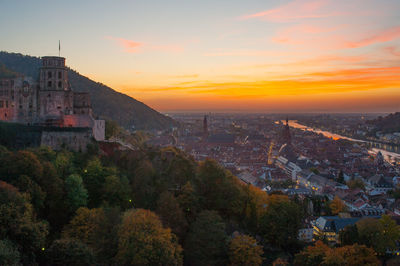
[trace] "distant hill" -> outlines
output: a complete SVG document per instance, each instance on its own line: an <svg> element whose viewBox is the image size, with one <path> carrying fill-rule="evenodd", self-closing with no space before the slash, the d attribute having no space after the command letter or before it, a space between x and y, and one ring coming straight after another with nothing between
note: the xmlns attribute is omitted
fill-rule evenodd
<svg viewBox="0 0 400 266"><path fill-rule="evenodd" d="M138 129L151 130L166 129L178 123L171 118L163 115L141 102L122 93L120 93L105 85L94 81L80 74L76 70L69 69L69 80L74 91L89 92L91 97L93 110L95 115L105 119L110 119L116 121L122 126L128 129L133 125ZM41 65L41 59L38 57L34 57L15 53L11 53L0 51L0 77L12 77L19 73L32 78L37 79L39 75L39 68Z"/></svg>
<svg viewBox="0 0 400 266"><path fill-rule="evenodd" d="M380 116L378 118L371 120L369 120L365 123L375 126L375 132L380 131L384 133L389 133L400 132L400 112L395 112L397 113L390 114L384 117Z"/></svg>

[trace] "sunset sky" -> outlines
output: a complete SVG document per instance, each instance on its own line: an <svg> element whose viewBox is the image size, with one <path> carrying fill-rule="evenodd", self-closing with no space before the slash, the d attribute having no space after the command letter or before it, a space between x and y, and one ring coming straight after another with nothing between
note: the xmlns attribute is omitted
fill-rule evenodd
<svg viewBox="0 0 400 266"><path fill-rule="evenodd" d="M61 1L22 1L0 0L0 50L37 56L58 55L58 40L61 40L61 55L67 58L67 64L80 73L137 99L160 111L190 111L315 112L387 112L400 111L400 0L211 0L180 0L104 1L99 0Z"/></svg>

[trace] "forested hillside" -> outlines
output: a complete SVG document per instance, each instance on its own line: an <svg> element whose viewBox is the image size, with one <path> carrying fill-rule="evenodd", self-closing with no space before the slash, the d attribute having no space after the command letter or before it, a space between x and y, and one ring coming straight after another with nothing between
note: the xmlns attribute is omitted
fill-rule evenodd
<svg viewBox="0 0 400 266"><path fill-rule="evenodd" d="M86 77L81 75L75 70L69 69L69 79L73 90L77 91L90 92L94 114L102 118L114 120L124 127L130 129L133 125L138 129L152 130L153 129L166 129L177 124L174 120L157 112L143 103L138 101L133 98L118 92L103 84L91 80ZM26 76L37 79L41 62L40 58L13 53L0 52L0 76L8 77L13 76L14 72L20 73Z"/></svg>
<svg viewBox="0 0 400 266"><path fill-rule="evenodd" d="M308 203L297 198L291 199L280 193L269 194L250 185L243 185L237 178L210 159L199 163L175 148L146 148L139 151L128 151L118 152L111 156L100 155L96 146L90 146L87 153L73 153L65 150L56 152L47 148L12 151L0 145L0 265L253 265L290 265L364 265L379 265L377 255L386 244L386 240L378 241L366 236L365 243L378 243L376 251L363 245L353 244L362 241L348 235L343 246L336 248L329 247L321 242L304 249L305 243L298 241L297 237ZM378 224L391 225L381 228L392 228L390 218L384 216Z"/></svg>

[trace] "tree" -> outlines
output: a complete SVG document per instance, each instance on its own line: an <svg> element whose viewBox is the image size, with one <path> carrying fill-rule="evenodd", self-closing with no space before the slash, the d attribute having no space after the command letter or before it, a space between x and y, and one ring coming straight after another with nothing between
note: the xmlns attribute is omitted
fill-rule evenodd
<svg viewBox="0 0 400 266"><path fill-rule="evenodd" d="M40 162L35 154L29 151L19 151L17 152L9 152L6 156L2 156L0 163L0 179L5 180L3 181L9 182L13 180L16 180L19 176L24 175L31 177L35 181L41 178L43 170L43 168Z"/></svg>
<svg viewBox="0 0 400 266"><path fill-rule="evenodd" d="M199 208L199 200L197 195L191 183L192 182L187 182L182 188L179 192L178 196L176 198L181 208L185 214L186 218L189 223L193 222L195 218L195 216Z"/></svg>
<svg viewBox="0 0 400 266"><path fill-rule="evenodd" d="M191 226L185 242L185 259L192 265L222 265L226 263L227 255L227 235L225 231L225 224L216 211L210 211L206 210L201 212L198 216L196 220Z"/></svg>
<svg viewBox="0 0 400 266"><path fill-rule="evenodd" d="M86 189L88 190L89 198L88 206L93 207L97 206L101 203L102 197L102 193L103 185L105 181L107 174L100 161L99 158L94 158L87 163L87 165L83 171L82 175L84 184Z"/></svg>
<svg viewBox="0 0 400 266"><path fill-rule="evenodd" d="M200 197L200 202L203 208L203 209L216 210L224 217L230 217L240 219L244 205L246 195L242 185L240 184L238 179L228 172L214 161L207 159L199 165L196 178L196 187Z"/></svg>
<svg viewBox="0 0 400 266"><path fill-rule="evenodd" d="M323 265L369 265L371 266L376 265L380 265L379 261L375 254L374 250L363 245L353 244L355 245L341 247L333 249L331 249L326 252L325 257L323 261Z"/></svg>
<svg viewBox="0 0 400 266"><path fill-rule="evenodd" d="M120 221L120 215L119 211L115 209L104 208L89 209L85 207L81 207L76 211L76 215L72 218L70 222L64 229L61 237L79 240L90 247L99 260L107 264L112 264L111 259L116 256L118 242L117 231Z"/></svg>
<svg viewBox="0 0 400 266"><path fill-rule="evenodd" d="M102 195L103 201L107 202L111 206L118 206L122 208L127 208L130 204L131 197L130 196L131 192L129 182L126 177L119 177L115 175L112 175L105 177L105 181L103 185L103 193Z"/></svg>
<svg viewBox="0 0 400 266"><path fill-rule="evenodd" d="M7 239L3 239L5 240L0 240L0 265L20 265L20 258L21 256L17 246L12 242Z"/></svg>
<svg viewBox="0 0 400 266"><path fill-rule="evenodd" d="M21 252L21 259L24 264L34 264L36 258L35 254L44 246L46 238L48 234L48 227L46 222L36 220L32 205L28 201L28 197L24 194L19 193L15 187L0 180L0 239L8 239L18 246L18 248Z"/></svg>
<svg viewBox="0 0 400 266"><path fill-rule="evenodd" d="M112 120L106 120L105 129L105 135L106 139L109 139L113 137L116 137L122 129L120 127L118 123Z"/></svg>
<svg viewBox="0 0 400 266"><path fill-rule="evenodd" d="M266 213L261 218L260 232L268 243L275 247L286 249L297 242L298 231L300 228L302 220L302 212L301 207L287 198L287 196L281 195L270 195Z"/></svg>
<svg viewBox="0 0 400 266"><path fill-rule="evenodd" d="M229 248L229 259L232 265L245 265L249 266L256 265L261 265L263 260L262 258L263 250L262 246L258 245L256 240L250 236L246 235L237 235L230 241Z"/></svg>
<svg viewBox="0 0 400 266"><path fill-rule="evenodd" d="M258 188L251 185L247 185L245 189L247 196L245 203L245 211L244 211L246 227L254 232L258 232L260 228L261 217L263 217L267 211L269 200L268 194Z"/></svg>
<svg viewBox="0 0 400 266"><path fill-rule="evenodd" d="M157 204L157 208L156 213L160 216L161 222L162 220L164 226L171 228L172 232L183 240L187 230L188 225L185 216L176 199L172 194L166 191L161 194Z"/></svg>
<svg viewBox="0 0 400 266"><path fill-rule="evenodd" d="M359 242L362 244L366 245L367 247L371 247L378 253L382 255L384 255L386 251L385 243L384 242L382 232L381 224L380 224L378 219L372 218L363 218L356 223L358 229L359 237Z"/></svg>
<svg viewBox="0 0 400 266"><path fill-rule="evenodd" d="M353 224L355 225L350 225L346 226L343 230L342 229L339 233L340 244L343 245L351 245L359 242L359 237L358 232L357 225Z"/></svg>
<svg viewBox="0 0 400 266"><path fill-rule="evenodd" d="M359 188L360 189L365 190L365 185L363 181L361 179L357 178L355 179L350 180L347 182L347 186L351 189L355 189Z"/></svg>
<svg viewBox="0 0 400 266"><path fill-rule="evenodd" d="M95 259L93 253L89 247L85 244L78 240L74 239L61 239L53 242L49 249L46 252L46 261L51 265L77 265L81 266L86 265L94 265Z"/></svg>
<svg viewBox="0 0 400 266"><path fill-rule="evenodd" d="M337 178L337 182L340 183L345 184L344 175L343 171L341 169L340 171Z"/></svg>
<svg viewBox="0 0 400 266"><path fill-rule="evenodd" d="M337 196L335 196L331 203L330 202L329 206L331 210L331 213L334 215L336 215L345 210L345 206L346 207L342 200Z"/></svg>
<svg viewBox="0 0 400 266"><path fill-rule="evenodd" d="M330 247L325 244L321 241L319 240L313 245L315 246L309 246L295 256L294 265L298 265L301 266L305 265L310 266L316 266L321 265L324 259L326 254L330 249Z"/></svg>
<svg viewBox="0 0 400 266"><path fill-rule="evenodd" d="M83 184L82 179L79 175L73 174L68 177L65 181L66 195L67 199L67 203L71 212L75 211L78 207L86 206L87 202L88 194Z"/></svg>
<svg viewBox="0 0 400 266"><path fill-rule="evenodd" d="M116 258L117 264L128 265L182 265L182 249L178 243L175 235L170 232L170 229L164 229L157 215L150 211L142 209L137 209L135 210L130 210L124 213L121 225L118 234L119 238L118 245L118 252Z"/></svg>
<svg viewBox="0 0 400 266"><path fill-rule="evenodd" d="M400 228L396 223L390 216L386 215L382 215L381 219L379 219L379 222L381 230L382 237L382 241L386 249L393 252L396 248L397 247L397 243L400 239Z"/></svg>

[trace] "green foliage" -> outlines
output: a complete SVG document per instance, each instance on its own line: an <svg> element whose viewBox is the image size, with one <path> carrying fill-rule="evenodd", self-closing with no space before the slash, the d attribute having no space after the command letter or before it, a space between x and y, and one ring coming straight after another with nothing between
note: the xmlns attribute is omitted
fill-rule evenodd
<svg viewBox="0 0 400 266"><path fill-rule="evenodd" d="M67 202L69 208L72 212L76 210L78 208L84 206L86 206L87 202L88 194L83 184L82 179L79 175L75 174L73 174L68 177L65 181L65 188L66 192Z"/></svg>
<svg viewBox="0 0 400 266"><path fill-rule="evenodd" d="M37 221L34 216L32 205L30 204L26 195L19 193L15 187L0 180L0 239L8 239L14 243L22 252L22 262L29 265L35 261L35 253L41 249L44 245L45 240L48 233L48 227L45 222Z"/></svg>
<svg viewBox="0 0 400 266"><path fill-rule="evenodd" d="M119 133L120 133L122 129L119 127L118 123L112 120L106 120L105 125L105 135L106 139L109 139L113 137L117 137Z"/></svg>
<svg viewBox="0 0 400 266"><path fill-rule="evenodd" d="M200 203L203 209L217 210L223 217L240 217L243 209L246 196L243 186L239 182L239 180L220 166L214 160L206 160L200 164L197 173L196 181L199 197L200 195Z"/></svg>
<svg viewBox="0 0 400 266"><path fill-rule="evenodd" d="M95 261L93 253L89 247L83 243L78 240L74 239L61 239L53 242L49 249L46 252L46 258L47 262L51 265L77 265L81 266L88 265L93 265Z"/></svg>
<svg viewBox="0 0 400 266"><path fill-rule="evenodd" d="M298 230L300 229L302 218L302 211L299 205L289 200L287 196L279 195L271 195L269 201L266 212L261 218L261 232L267 242L274 246L282 248L287 248L291 245L295 244L297 241Z"/></svg>
<svg viewBox="0 0 400 266"><path fill-rule="evenodd" d="M12 242L7 239L3 239L5 240L0 240L0 265L21 265L20 262L20 258L21 256L17 246Z"/></svg>
<svg viewBox="0 0 400 266"><path fill-rule="evenodd" d="M166 191L161 194L157 204L157 208L156 212L159 216L165 227L171 228L172 232L177 235L180 239L184 239L188 226L185 216L176 199L170 192Z"/></svg>
<svg viewBox="0 0 400 266"><path fill-rule="evenodd" d="M357 225L349 225L339 232L339 236L340 244L343 245L351 245L359 242L359 236L358 232Z"/></svg>
<svg viewBox="0 0 400 266"><path fill-rule="evenodd" d="M356 178L358 179L353 179L348 181L347 184L347 186L351 189L355 189L359 188L360 189L365 190L365 186L364 182L360 179Z"/></svg>
<svg viewBox="0 0 400 266"><path fill-rule="evenodd" d="M185 259L192 265L222 265L226 263L227 255L227 235L225 231L225 223L216 211L202 211L198 216L195 222L191 226L184 246L185 254Z"/></svg>

